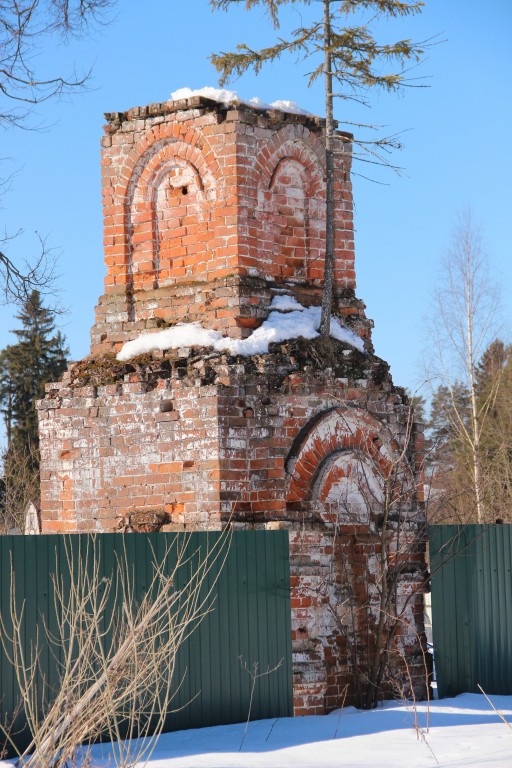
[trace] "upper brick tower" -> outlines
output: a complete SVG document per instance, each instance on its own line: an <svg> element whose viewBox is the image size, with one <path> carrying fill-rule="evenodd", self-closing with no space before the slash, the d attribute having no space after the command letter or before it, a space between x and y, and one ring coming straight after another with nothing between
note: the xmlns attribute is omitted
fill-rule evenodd
<svg viewBox="0 0 512 768"><path fill-rule="evenodd" d="M92 336L92 354L111 351L142 330L169 323L199 320L210 328L242 339L267 316L273 289L286 287L304 303L320 304L325 232L325 169L323 141L324 119L274 110L257 109L243 104L226 105L201 96L107 114L102 154L105 262L107 269L104 295L100 300ZM350 177L351 153L350 135L339 133L336 160L336 257L335 274L336 310L359 312L353 301L355 284L352 204Z"/></svg>

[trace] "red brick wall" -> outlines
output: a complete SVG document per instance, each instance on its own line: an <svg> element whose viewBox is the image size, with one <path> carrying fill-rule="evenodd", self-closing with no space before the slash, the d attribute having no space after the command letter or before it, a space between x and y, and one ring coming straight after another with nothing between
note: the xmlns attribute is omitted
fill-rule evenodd
<svg viewBox="0 0 512 768"><path fill-rule="evenodd" d="M207 349L172 352L143 364L136 373L130 363L118 367L116 384L103 383L91 360L74 367L63 385L53 385L40 405L42 465L42 515L44 531L148 530L136 524L142 513L161 512L156 528L186 530L222 527L286 527L290 533L292 576L292 626L296 712L321 712L357 699L356 679L370 658L379 594L379 560L383 545L379 527L384 508L383 491L387 477L392 477L396 496L394 515L385 543L388 558L405 568L397 583L400 620L392 648L397 679L405 680L401 655L406 646L409 672L421 690L424 668L416 634L422 632L420 608L424 569L423 516L416 482L421 476L421 457L408 433L408 408L387 377L380 384L381 364L338 345L339 364L331 370L324 363L320 344L299 342L282 345L271 354L252 358L209 357ZM299 354L306 354L300 374L296 365ZM354 602L360 606L354 613L343 607ZM366 379L350 379L350 373L360 376L364 369ZM419 449L422 434L415 428Z"/></svg>
<svg viewBox="0 0 512 768"><path fill-rule="evenodd" d="M421 504L421 429L411 427L406 397L393 386L386 364L374 356L363 304L354 297L355 286L349 141L340 134L337 154L335 307L351 329L365 339L366 355L341 342L296 340L273 346L267 355L240 358L212 353L212 349L181 349L118 364L111 353L141 332L192 319L236 337L246 336L266 318L273 295L284 288L306 306L321 302L325 189L322 148L323 122L316 118L223 105L197 97L108 115L102 153L106 278L92 334L91 357L70 367L62 383L48 385L46 398L39 404L41 457L41 513L43 532L219 528L227 524L237 527L285 527L290 531L295 705L297 713L320 712L357 699L374 650L382 554L396 574L393 610L400 616L389 650L391 675L397 686L413 683L419 693L426 681L418 637L422 634L421 588L424 578L423 510ZM383 537L383 517L387 490L394 509Z"/></svg>
<svg viewBox="0 0 512 768"><path fill-rule="evenodd" d="M127 374L122 382L98 386L80 386L53 388L40 406L42 519L44 532L89 531L116 531L129 527L130 516L135 511L158 509L166 513L166 523L175 523L190 529L220 527L219 489L219 454L215 387L208 385L196 387L183 384L178 374L170 390L168 381L162 379L151 389L137 376Z"/></svg>
<svg viewBox="0 0 512 768"><path fill-rule="evenodd" d="M325 188L321 119L259 110L247 107L229 108L198 96L184 102L171 102L110 114L102 144L104 239L106 269L105 291L97 310L97 320L92 332L93 354L116 349L136 332L185 319L198 320L233 336L245 336L265 318L271 294L258 295L258 281L282 287L284 281L298 288L309 302L319 303L324 255L323 245ZM338 136L336 207L336 253L335 280L339 309L358 312L347 299L347 289L353 293L355 285L349 139Z"/></svg>

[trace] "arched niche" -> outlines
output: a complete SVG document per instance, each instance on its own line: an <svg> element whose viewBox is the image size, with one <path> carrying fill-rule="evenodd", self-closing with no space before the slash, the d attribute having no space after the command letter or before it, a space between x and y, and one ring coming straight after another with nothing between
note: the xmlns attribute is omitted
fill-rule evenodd
<svg viewBox="0 0 512 768"><path fill-rule="evenodd" d="M322 244L325 232L325 186L320 162L314 151L304 141L287 139L277 144L277 139L269 159L258 161L256 167L262 171L258 176L257 198L255 216L258 222L258 249L265 264L265 271L280 279L302 282L312 281L323 257Z"/></svg>
<svg viewBox="0 0 512 768"><path fill-rule="evenodd" d="M155 282L159 285L187 274L187 265L191 265L198 256L200 248L200 240L190 236L198 233L199 224L205 221L206 212L205 207L206 199L201 177L196 167L182 158L176 157L164 164L151 190L153 207L154 235L154 258Z"/></svg>
<svg viewBox="0 0 512 768"><path fill-rule="evenodd" d="M133 174L128 190L127 205L129 241L128 268L134 290L158 287L180 280L193 278L211 258L211 241L213 237L213 208L215 197L215 181L198 149L178 140L170 140L152 148L141 159Z"/></svg>
<svg viewBox="0 0 512 768"><path fill-rule="evenodd" d="M385 478L373 459L364 452L356 448L335 451L329 455L317 472L311 491L311 501L319 516L325 522L332 525L349 524L370 526L373 519L381 514L385 504Z"/></svg>
<svg viewBox="0 0 512 768"><path fill-rule="evenodd" d="M306 278L309 259L310 222L307 172L303 164L292 157L285 157L279 161L271 177L266 201L268 209L268 227L274 247L275 261L283 278Z"/></svg>
<svg viewBox="0 0 512 768"><path fill-rule="evenodd" d="M303 605L309 605L309 637L314 638L313 659L322 667L332 707L339 706L349 690L350 697L371 695L371 686L359 686L372 667L378 642L385 644L389 638L393 652L403 629L398 620L415 625L414 617L408 607L408 596L415 587L410 581L408 558L418 552L418 529L413 515L415 490L414 476L401 449L388 426L370 413L356 407L338 406L321 412L311 419L296 436L286 460L288 516L300 523L299 530L292 540L291 559L293 572L297 577L296 596L299 601L295 621L300 628L305 622ZM395 579L395 589L384 592L388 574Z"/></svg>

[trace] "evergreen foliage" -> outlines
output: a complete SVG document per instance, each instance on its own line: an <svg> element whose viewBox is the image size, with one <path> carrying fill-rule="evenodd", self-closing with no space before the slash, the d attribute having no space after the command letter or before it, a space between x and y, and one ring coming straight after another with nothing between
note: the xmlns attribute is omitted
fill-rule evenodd
<svg viewBox="0 0 512 768"><path fill-rule="evenodd" d="M426 424L427 420L426 413L426 400L422 395L411 392L410 388L405 388L405 392L408 398L410 406L413 411L414 421Z"/></svg>
<svg viewBox="0 0 512 768"><path fill-rule="evenodd" d="M506 346L500 339L490 345L484 354L477 369L477 383L478 401L480 405L490 401L481 441L482 463L484 474L487 479L486 486L486 502L493 519L499 518L512 523L512 346Z"/></svg>
<svg viewBox="0 0 512 768"><path fill-rule="evenodd" d="M495 339L485 350L476 368L476 373L475 377L478 397L480 398L485 397L496 378L501 374L504 367L507 363L512 351L512 347L507 347L501 339Z"/></svg>
<svg viewBox="0 0 512 768"><path fill-rule="evenodd" d="M451 387L441 384L434 393L431 404L430 419L428 423L434 456L438 463L441 459L444 464L452 465L453 461L448 458L452 453L459 433L459 418L468 429L470 420L470 411L469 392L467 386L459 381L455 381Z"/></svg>
<svg viewBox="0 0 512 768"><path fill-rule="evenodd" d="M244 43L238 45L235 52L212 54L211 59L219 74L221 85L251 69L257 74L265 63L270 63L280 58L284 53L297 53L304 59L319 53L320 61L309 74L309 86L324 74L331 74L342 90L329 95L339 98L367 103L366 92L368 88L379 87L389 91L396 91L407 82L405 67L409 61L418 62L424 51L425 43L417 44L408 39L400 40L390 44L379 43L372 33L371 26L379 17L397 17L414 15L422 11L423 2L400 2L396 0L322 0L326 7L329 37L326 37L325 18L319 18L308 27L300 27L292 32L289 39L279 38L274 45L254 51ZM279 12L282 5L311 5L311 0L210 0L214 9L228 10L232 6L244 4L247 10L260 5L268 13L276 30L280 29ZM368 20L351 26L346 22L357 13L368 13ZM326 73L324 55L326 50L330 52L332 68L330 73ZM391 67L390 71L383 71L382 67Z"/></svg>
<svg viewBox="0 0 512 768"><path fill-rule="evenodd" d="M296 28L287 39L279 36L274 44L255 51L244 43L239 44L235 51L212 54L211 60L218 72L221 85L249 70L258 73L264 64L275 62L284 54L289 53L314 62L310 71L308 85L315 83L319 78L323 78L326 120L325 134L326 196L326 240L320 333L328 338L333 297L334 251L334 161L338 141L333 113L335 97L368 105L368 91L375 88L391 91L398 91L408 82L407 71L410 65L419 62L426 46L425 43L418 44L406 39L387 44L378 42L371 28L378 19L405 17L420 13L424 3L395 0L321 0L322 13L309 26ZM311 5L311 0L209 0L213 9L227 10L235 5L244 5L247 10L260 6L267 12L277 32L280 27L279 11L285 5ZM382 152L400 146L395 135L370 141L356 140L354 144L365 151L354 155L366 162L393 167ZM365 18L358 23L350 24L349 20L356 15ZM345 124L362 128L371 126L352 123L344 119Z"/></svg>
<svg viewBox="0 0 512 768"><path fill-rule="evenodd" d="M478 449L481 474L482 501L487 514L482 522L490 523L498 519L512 523L512 346L507 346L501 339L495 339L488 345L475 368L477 399L477 409L482 425ZM449 385L440 385L433 395L428 426L432 447L429 467L434 489L439 496L439 522L475 522L475 507L476 503L473 480L473 460L471 448L464 435L471 425L471 405L469 388L459 381Z"/></svg>
<svg viewBox="0 0 512 768"><path fill-rule="evenodd" d="M13 330L18 339L17 343L7 346L0 354L0 408L5 420L9 449L12 444L38 446L38 433L36 401L44 396L44 386L46 382L58 380L66 368L68 353L62 333L56 331L51 312L42 305L40 292L33 291L16 317L20 322L21 328Z"/></svg>
<svg viewBox="0 0 512 768"><path fill-rule="evenodd" d="M13 331L18 340L16 344L9 345L0 352L0 410L4 419L7 436L7 449L3 458L3 475L0 508L0 523L19 524L27 502L38 494L39 446L36 401L44 397L45 383L59 379L67 366L68 351L63 336L56 328L50 311L44 307L38 291L33 291L17 316L21 327Z"/></svg>

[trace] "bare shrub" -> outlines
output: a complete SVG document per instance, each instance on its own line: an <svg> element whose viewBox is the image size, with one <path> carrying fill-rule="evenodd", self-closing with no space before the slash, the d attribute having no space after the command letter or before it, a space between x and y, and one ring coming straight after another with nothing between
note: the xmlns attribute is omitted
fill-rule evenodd
<svg viewBox="0 0 512 768"><path fill-rule="evenodd" d="M66 567L53 577L56 629L52 630L45 622L27 655L24 640L24 606L17 605L14 575L11 580L10 630L4 620L0 618L0 634L4 650L14 667L32 740L18 762L26 768L61 768L74 762L80 744L90 745L107 736L113 741L112 754L116 765L125 768L146 763L172 709L173 700L180 686L174 675L178 649L212 606L212 592L229 548L229 532L215 539L206 552L189 550L187 537L176 539L160 560L153 552L152 577L143 600L137 605L134 594L134 574L130 572L126 554L118 558L112 577L101 577L101 545L99 539L86 537L75 553L68 538L64 536ZM52 689L44 677L39 660L40 650L46 642L50 648L58 670L58 685ZM16 747L9 733L2 729L11 746Z"/></svg>
<svg viewBox="0 0 512 768"><path fill-rule="evenodd" d="M14 528L24 533L25 525L25 514L29 502L38 500L40 492L39 479L39 472L34 468L38 462L38 452L35 446L25 446L13 443L9 449L2 457L2 475L0 479L0 534L5 534Z"/></svg>

